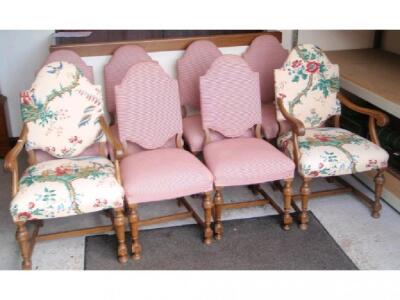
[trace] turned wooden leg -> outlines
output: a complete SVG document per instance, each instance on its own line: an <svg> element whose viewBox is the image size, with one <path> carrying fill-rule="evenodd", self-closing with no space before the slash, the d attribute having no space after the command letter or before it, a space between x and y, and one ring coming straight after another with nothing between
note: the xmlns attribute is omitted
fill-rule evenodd
<svg viewBox="0 0 400 300"><path fill-rule="evenodd" d="M286 179L285 181L285 185L283 190L284 200L284 206L283 225L283 229L285 230L289 230L293 220L292 215L291 217L290 212L292 208L291 204L292 202L292 187L293 179Z"/></svg>
<svg viewBox="0 0 400 300"><path fill-rule="evenodd" d="M378 170L378 172L374 179L375 185L375 200L372 207L372 215L375 219L380 217L380 212L382 208L381 202L381 198L383 187L385 181L384 176L384 170Z"/></svg>
<svg viewBox="0 0 400 300"><path fill-rule="evenodd" d="M213 204L211 198L211 192L206 192L204 196L203 204L204 214L204 242L206 245L210 245L212 241L213 231L211 228L212 216L212 210Z"/></svg>
<svg viewBox="0 0 400 300"><path fill-rule="evenodd" d="M141 246L139 242L139 223L138 225L139 220L137 212L137 204L132 204L130 205L129 206L129 220L131 232L132 240L132 249L133 259L135 260L139 260L141 255Z"/></svg>
<svg viewBox="0 0 400 300"><path fill-rule="evenodd" d="M126 263L128 260L128 256L126 243L125 238L125 221L122 207L114 210L115 215L114 216L114 226L117 237L118 243L118 259L120 263Z"/></svg>
<svg viewBox="0 0 400 300"><path fill-rule="evenodd" d="M308 212L308 203L310 192L309 184L310 178L303 177L303 183L301 187L300 194L301 192L301 206L302 204L300 217L299 219L300 223L300 229L305 230L307 229L307 225L309 221Z"/></svg>
<svg viewBox="0 0 400 300"><path fill-rule="evenodd" d="M17 229L16 234L16 238L19 244L22 258L23 260L22 265L22 269L27 270L31 270L32 268L31 255L32 251L31 250L30 239L29 234L26 228L26 223L24 222L18 222L17 224L16 222Z"/></svg>
<svg viewBox="0 0 400 300"><path fill-rule="evenodd" d="M216 191L214 199L214 206L215 214L214 227L215 239L220 240L222 237L223 230L222 221L222 207L223 203L222 192L222 188L218 187L217 189L216 187Z"/></svg>

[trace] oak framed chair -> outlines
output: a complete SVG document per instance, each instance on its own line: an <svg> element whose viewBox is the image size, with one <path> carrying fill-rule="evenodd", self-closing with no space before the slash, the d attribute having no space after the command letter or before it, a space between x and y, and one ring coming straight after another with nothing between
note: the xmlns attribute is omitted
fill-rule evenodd
<svg viewBox="0 0 400 300"><path fill-rule="evenodd" d="M125 197L129 210L128 218L131 230L133 259L140 259L142 249L139 240L139 227L178 219L193 218L204 230L204 244L210 244L212 239L211 218L212 202L211 196L213 179L212 175L202 162L191 153L183 149L182 130L182 119L177 81L168 76L156 61L137 63L130 68L121 83L115 87L116 102L119 136L123 144L130 142L139 145L141 151L129 153L129 148L125 147L125 154L116 156L121 163L121 176L125 192ZM184 206L187 211L175 214L143 220L139 218L137 208L139 204L172 199L178 199L178 204ZM190 205L185 196L203 194L204 221ZM169 142L173 140L173 145Z"/></svg>
<svg viewBox="0 0 400 300"><path fill-rule="evenodd" d="M103 105L100 87L91 83L76 66L67 62L59 61L45 65L39 72L30 89L21 93L21 108L24 125L16 146L6 155L4 168L12 173L12 200L10 206L10 211L17 228L16 237L19 244L23 261L22 269L32 269L32 254L35 243L39 241L97 233L108 232L114 229L118 240L118 257L120 262L126 262L128 257L125 241L124 220L124 193L120 180L118 161L110 162L102 152L102 147L98 147L98 156L78 156L89 146L106 138L114 145L115 151L122 151L121 145L111 135L103 115ZM103 210L112 221L110 225L54 233L38 234L45 220L79 215ZM17 158L25 146L29 156L29 166L20 179ZM52 155L54 159L36 163L35 154L39 149ZM28 233L27 223L34 224L33 233Z"/></svg>
<svg viewBox="0 0 400 300"><path fill-rule="evenodd" d="M294 163L280 151L261 137L261 105L258 73L252 71L242 57L233 55L224 55L215 60L205 75L200 78L201 109L202 122L206 137L206 141L203 150L204 161L214 177L215 194L214 201L214 219L215 225L214 229L216 239L221 239L223 231L222 222L222 210L270 204L277 212L283 216L283 229L288 230L293 218L289 214L291 207L292 184L295 167ZM224 187L234 186L249 185L253 186L253 191L262 195L265 199L233 203L224 203L222 193ZM260 187L261 183L270 182L279 180L285 180L284 195L284 210ZM210 130L217 131L226 138L219 141L211 141ZM243 137L244 133L250 129L252 130L252 137Z"/></svg>
<svg viewBox="0 0 400 300"><path fill-rule="evenodd" d="M202 128L200 112L200 99L199 82L200 76L204 75L214 60L222 55L222 54L216 45L210 41L206 40L201 40L191 43L182 56L177 62L177 75L179 87L180 97L183 113L183 137L189 149L193 153L201 152L204 141L204 132ZM223 138L216 133L214 139L221 139Z"/></svg>
<svg viewBox="0 0 400 300"><path fill-rule="evenodd" d="M298 172L302 178L302 184L299 195L294 195L293 200L301 200L301 210L293 202L293 206L300 214L300 227L306 230L308 221L308 202L309 198L332 194L353 192L371 207L373 218L379 218L381 207L380 199L384 182L384 173L388 160L388 153L380 147L375 125L384 126L388 123L388 116L378 111L357 106L339 92L339 66L331 63L321 49L314 45L305 44L294 47L282 68L275 71L275 88L278 111L277 117L279 121L286 120L290 122L292 129L278 138L277 144L286 154L294 160ZM341 104L359 113L369 116L369 129L370 141L344 129L340 128L340 122ZM377 169L375 180L375 200L372 200L338 176L363 172ZM344 186L336 189L311 193L309 185L311 180L320 177L324 177L330 181L335 179ZM326 127L331 123L333 127Z"/></svg>
<svg viewBox="0 0 400 300"><path fill-rule="evenodd" d="M276 116L276 112L274 84L274 70L282 67L288 56L288 51L284 49L278 39L270 35L263 35L254 39L242 56L247 63L248 63L252 70L259 73L260 83L260 89L262 105L262 129L264 137L268 140L272 140L276 138L280 131L286 132L290 127L285 121L278 123Z"/></svg>

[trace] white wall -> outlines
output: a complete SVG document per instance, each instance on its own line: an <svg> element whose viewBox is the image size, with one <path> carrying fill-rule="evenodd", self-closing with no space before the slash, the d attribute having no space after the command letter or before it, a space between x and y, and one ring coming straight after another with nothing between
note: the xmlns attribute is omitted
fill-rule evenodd
<svg viewBox="0 0 400 300"><path fill-rule="evenodd" d="M310 43L318 45L323 51L334 50L355 49L366 48L370 48L373 46L374 38L374 30L299 30L298 39L298 43Z"/></svg>
<svg viewBox="0 0 400 300"><path fill-rule="evenodd" d="M400 30L385 30L382 37L382 44L381 46L384 50L398 54L400 54Z"/></svg>
<svg viewBox="0 0 400 300"><path fill-rule="evenodd" d="M9 117L7 118L10 136L18 136L20 132L22 123L21 124L19 97L20 91L24 89L29 88L34 78L35 73L48 55L50 42L50 35L55 31L51 30L0 30L0 92L7 97L7 102L6 111Z"/></svg>

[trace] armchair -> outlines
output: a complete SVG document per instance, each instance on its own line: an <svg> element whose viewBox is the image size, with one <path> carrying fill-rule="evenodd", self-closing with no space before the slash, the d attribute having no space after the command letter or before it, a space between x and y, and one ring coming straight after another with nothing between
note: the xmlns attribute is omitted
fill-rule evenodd
<svg viewBox="0 0 400 300"><path fill-rule="evenodd" d="M377 218L381 209L380 199L384 182L383 172L387 166L388 158L388 153L379 146L379 142L376 132L375 125L384 126L388 123L388 117L380 112L358 106L339 93L339 69L337 65L333 65L319 48L313 45L305 44L294 48L282 68L275 71L276 102L278 110L277 120L286 120L291 124L292 129L278 138L277 144L286 154L294 160L298 171L303 180L299 195L293 196L294 201L300 197L302 206L300 210L294 203L294 208L300 212L300 227L306 230L308 221L308 198L317 196L333 194L341 192L354 192L369 204L372 209L372 216ZM340 128L340 120L341 104L353 110L369 116L370 141L344 129ZM337 176L369 171L374 169L378 171L375 180L375 200L371 200L346 182ZM309 184L312 179L319 177L334 177L346 187L327 191L311 193ZM333 119L334 127L326 127L328 122Z"/></svg>

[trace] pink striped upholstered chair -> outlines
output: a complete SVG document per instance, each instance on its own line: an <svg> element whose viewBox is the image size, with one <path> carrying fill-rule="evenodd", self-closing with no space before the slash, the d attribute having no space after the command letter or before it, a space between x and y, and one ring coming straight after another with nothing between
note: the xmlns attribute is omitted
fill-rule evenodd
<svg viewBox="0 0 400 300"><path fill-rule="evenodd" d="M206 141L203 149L204 161L213 174L216 192L214 200L215 210L215 234L217 239L221 239L222 233L221 213L223 208L237 208L245 206L264 205L269 203L283 215L284 229L288 230L292 220L290 215L291 203L291 187L295 167L293 162L277 149L261 138L261 105L258 73L252 71L242 57L231 55L224 55L215 60L205 75L200 78L201 109L202 122L206 137ZM253 185L256 192L264 196L263 200L230 204L223 204L222 187L234 186L238 185ZM276 180L285 180L284 211L260 188L259 184ZM209 134L211 130L216 131L223 135L227 139L209 142ZM253 137L242 137L248 129L253 129Z"/></svg>
<svg viewBox="0 0 400 300"><path fill-rule="evenodd" d="M279 41L274 36L268 35L263 35L254 39L251 44L243 55L243 57L250 66L252 70L259 73L260 81L260 89L262 105L262 127L265 138L269 140L276 138L278 136L279 126L276 116L276 108L274 102L275 97L274 88L274 69L278 69L282 66L288 55L288 51L284 49ZM287 131L289 127L286 121L281 123L283 131Z"/></svg>
<svg viewBox="0 0 400 300"><path fill-rule="evenodd" d="M200 101L199 80L200 76L204 75L214 60L222 55L222 54L215 44L206 40L200 40L194 42L189 45L184 54L177 62L177 72L179 87L181 103L184 112L183 127L183 137L189 148L194 153L199 152L202 150L204 139L204 134L201 123L201 117L199 113L200 105ZM221 139L220 134L214 134L216 139Z"/></svg>
<svg viewBox="0 0 400 300"><path fill-rule="evenodd" d="M118 137L118 128L117 119L115 116L116 112L115 95L115 86L119 85L130 67L140 62L152 61L151 57L147 53L142 47L134 45L127 45L119 48L114 52L112 57L108 63L104 66L104 81L106 98L107 110L111 114L112 120L111 132ZM135 153L141 151L142 149L139 145L129 142L127 142L125 146L129 153ZM110 150L111 155L113 154Z"/></svg>
<svg viewBox="0 0 400 300"><path fill-rule="evenodd" d="M91 66L88 66L76 52L69 50L57 50L50 53L45 62L43 66L54 62L58 62L62 61L70 63L76 66L91 83L95 83L94 82L93 70ZM96 143L90 146L82 152L81 156L85 156L108 155L108 148L113 146L107 147L106 143L100 142L101 143ZM32 163L44 161L54 159L51 155L44 151L38 149L34 150L35 156L35 161L31 161ZM32 155L29 159L33 159Z"/></svg>
<svg viewBox="0 0 400 300"><path fill-rule="evenodd" d="M141 248L138 237L138 227L142 225L170 220L174 218L194 217L204 228L204 242L207 244L211 243L212 234L211 225L211 212L212 204L211 195L213 179L212 175L206 167L191 153L183 149L182 134L182 120L177 81L169 77L162 69L157 62L142 62L134 65L130 68L121 83L115 89L119 136L123 144L130 142L137 144L145 150L133 154L125 153L124 158L118 157L121 162L121 172L123 184L129 209L129 219L132 237L132 250L134 259L140 259ZM171 199L177 198L189 211L172 216L162 217L149 220L139 220L137 212L138 204L148 202ZM205 195L203 204L205 215L205 221L201 220L183 197L200 193ZM176 140L174 144L168 147L164 145L172 138Z"/></svg>
<svg viewBox="0 0 400 300"><path fill-rule="evenodd" d="M277 145L290 157L294 160L297 166L297 170L303 180L300 192L302 207L300 216L301 228L306 230L308 221L308 200L310 196L336 194L340 192L354 192L368 202L372 210L372 216L376 218L380 215L381 206L380 201L384 180L383 174L389 158L388 153L380 147L375 127L375 123L383 127L388 121L388 117L384 113L358 106L339 93L339 66L331 63L319 47L309 44L295 46L281 69L275 70L275 88L278 110L277 120L288 120L292 126L292 130L278 137ZM350 109L369 116L370 141L340 127L341 104ZM373 201L342 180L338 176L362 172L376 170L377 174L375 178L375 201ZM311 195L309 184L312 179L318 177L333 177L346 186L327 191L317 192ZM334 127L327 127L330 123Z"/></svg>

